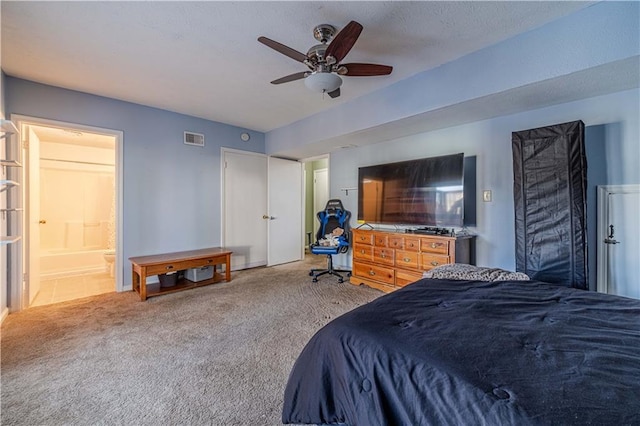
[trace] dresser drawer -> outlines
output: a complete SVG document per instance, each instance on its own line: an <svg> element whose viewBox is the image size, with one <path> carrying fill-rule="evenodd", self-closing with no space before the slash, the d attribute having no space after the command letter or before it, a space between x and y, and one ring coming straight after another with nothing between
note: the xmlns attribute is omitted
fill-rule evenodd
<svg viewBox="0 0 640 426"><path fill-rule="evenodd" d="M380 247L388 247L388 235L379 233L375 233L377 234L374 234L374 245Z"/></svg>
<svg viewBox="0 0 640 426"><path fill-rule="evenodd" d="M371 280L379 281L388 284L393 285L395 281L395 274L393 268L388 268L365 264L357 262L354 262L353 269L353 275Z"/></svg>
<svg viewBox="0 0 640 426"><path fill-rule="evenodd" d="M373 247L373 261L381 264L393 266L394 264L394 254L395 254L393 249L378 247Z"/></svg>
<svg viewBox="0 0 640 426"><path fill-rule="evenodd" d="M353 250L353 255L354 259L366 260L371 261L373 260L373 247L370 245L355 243Z"/></svg>
<svg viewBox="0 0 640 426"><path fill-rule="evenodd" d="M449 254L449 243L445 240L441 240L430 238L421 238L421 251L424 252L444 254Z"/></svg>
<svg viewBox="0 0 640 426"><path fill-rule="evenodd" d="M418 272L409 271L401 270L396 270L396 280L395 282L398 287L403 287L416 281L422 279L422 273Z"/></svg>
<svg viewBox="0 0 640 426"><path fill-rule="evenodd" d="M397 250L395 257L396 262L396 266L401 267L409 268L418 269L419 265L419 253L417 252L405 251Z"/></svg>
<svg viewBox="0 0 640 426"><path fill-rule="evenodd" d="M420 239L416 237L404 237L404 250L410 251L414 251L418 252L420 248Z"/></svg>
<svg viewBox="0 0 640 426"><path fill-rule="evenodd" d="M165 263L161 265L152 265L147 267L147 275L154 275L183 270L192 268L196 268L204 266L212 265L220 262L215 262L213 258L209 259L187 260L182 261L178 261L169 263Z"/></svg>
<svg viewBox="0 0 640 426"><path fill-rule="evenodd" d="M401 236L389 236L388 239L388 247L396 249L401 249L401 251L404 247L404 238Z"/></svg>
<svg viewBox="0 0 640 426"><path fill-rule="evenodd" d="M373 238L374 234L371 231L353 230L353 237L354 243L358 243L362 244L373 245Z"/></svg>
<svg viewBox="0 0 640 426"><path fill-rule="evenodd" d="M429 270L437 266L450 263L450 257L448 256L439 255L427 253L423 253L421 256L421 268L424 270Z"/></svg>

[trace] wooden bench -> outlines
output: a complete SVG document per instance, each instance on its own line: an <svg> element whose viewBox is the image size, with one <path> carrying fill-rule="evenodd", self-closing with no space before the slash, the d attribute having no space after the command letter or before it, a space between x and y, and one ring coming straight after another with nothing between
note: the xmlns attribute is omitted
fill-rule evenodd
<svg viewBox="0 0 640 426"><path fill-rule="evenodd" d="M203 249L128 258L132 264L132 279L133 290L139 293L141 301L145 301L149 297L161 295L207 285L222 281L230 282L231 278L230 271L230 257L233 252L221 247ZM213 277L206 280L195 282L184 279L179 280L176 284L170 287L161 287L160 284L148 286L145 279L149 276L164 274L170 272L202 267L213 266ZM225 264L225 275L216 271L216 265Z"/></svg>

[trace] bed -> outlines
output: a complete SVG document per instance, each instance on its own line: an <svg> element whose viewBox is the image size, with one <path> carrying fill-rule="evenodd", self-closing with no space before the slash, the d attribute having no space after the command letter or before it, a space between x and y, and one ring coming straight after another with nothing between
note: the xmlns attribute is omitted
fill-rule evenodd
<svg viewBox="0 0 640 426"><path fill-rule="evenodd" d="M336 318L319 331L307 344L292 369L285 391L282 419L284 424L416 425L640 425L640 301L535 281L488 281L426 278Z"/></svg>

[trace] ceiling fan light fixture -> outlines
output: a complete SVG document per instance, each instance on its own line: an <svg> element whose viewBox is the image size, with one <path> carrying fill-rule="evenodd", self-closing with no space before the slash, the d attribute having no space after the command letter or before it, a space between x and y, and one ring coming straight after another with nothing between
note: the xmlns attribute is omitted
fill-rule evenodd
<svg viewBox="0 0 640 426"><path fill-rule="evenodd" d="M324 93L328 93L332 92L340 87L342 83L342 79L339 76L329 72L314 72L305 78L304 82L307 87L312 90L317 92Z"/></svg>

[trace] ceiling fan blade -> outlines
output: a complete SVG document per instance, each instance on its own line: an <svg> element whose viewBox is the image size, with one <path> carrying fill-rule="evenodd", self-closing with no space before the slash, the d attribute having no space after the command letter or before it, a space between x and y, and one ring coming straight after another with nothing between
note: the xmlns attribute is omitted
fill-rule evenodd
<svg viewBox="0 0 640 426"><path fill-rule="evenodd" d="M271 84L280 84L297 80L304 78L307 76L308 72L304 71L305 72L300 72L296 73L271 81Z"/></svg>
<svg viewBox="0 0 640 426"><path fill-rule="evenodd" d="M326 57L332 56L335 59L335 63L339 63L348 53L355 43L363 29L362 25L355 21L351 21L338 33L329 45L325 53Z"/></svg>
<svg viewBox="0 0 640 426"><path fill-rule="evenodd" d="M348 64L341 64L337 72L341 75L352 76L371 76L388 75L392 72L393 68L392 66L372 64L360 63L352 63ZM343 66L346 71L342 70Z"/></svg>
<svg viewBox="0 0 640 426"><path fill-rule="evenodd" d="M332 98L336 98L340 96L340 88L338 88L333 91L328 93L328 95Z"/></svg>
<svg viewBox="0 0 640 426"><path fill-rule="evenodd" d="M265 37L258 37L258 41L275 50L299 62L303 62L307 59L306 55L280 43Z"/></svg>

